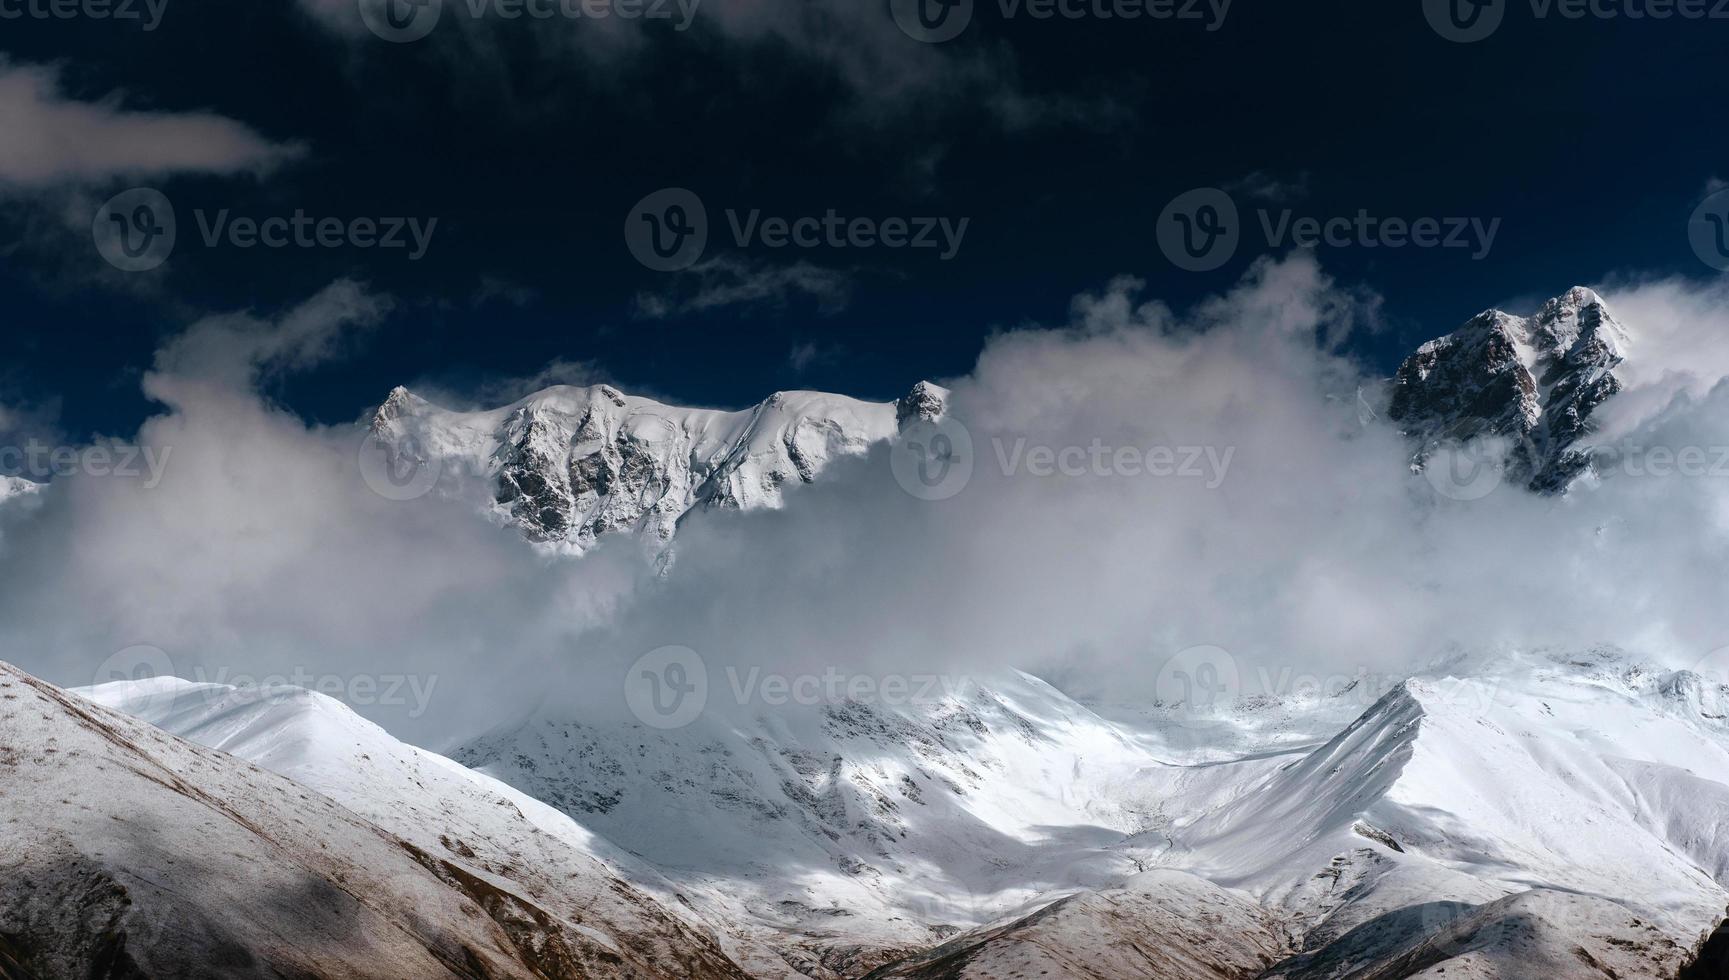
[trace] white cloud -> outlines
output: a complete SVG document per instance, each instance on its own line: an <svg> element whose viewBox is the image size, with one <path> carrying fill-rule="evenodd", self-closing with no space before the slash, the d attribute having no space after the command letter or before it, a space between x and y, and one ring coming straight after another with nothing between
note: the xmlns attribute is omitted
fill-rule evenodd
<svg viewBox="0 0 1729 980"><path fill-rule="evenodd" d="M789 673L970 672L1018 665L1086 693L1143 696L1167 656L1198 643L1229 649L1247 671L1401 672L1453 652L1513 645L1617 643L1684 666L1729 641L1721 609L1722 556L1729 553L1729 477L1618 478L1558 500L1504 487L1478 501L1445 500L1406 468L1407 446L1383 424L1361 422L1354 393L1372 378L1326 343L1365 316L1364 305L1301 256L1257 265L1237 288L1181 314L1141 298L1141 284L1125 278L1078 300L1067 326L1009 332L991 340L972 373L951 381L953 414L969 428L978 457L971 483L950 501L915 500L894 482L886 449L832 467L779 511L706 513L682 525L672 575L661 577L629 539L616 538L579 561L550 560L440 494L400 503L370 494L358 472L355 430L306 426L248 388L260 372L311 363L345 323L366 321L377 301L345 285L282 317L205 320L165 348L146 387L166 408L137 438L174 453L161 487L74 476L0 537L0 647L6 658L67 683L83 682L106 655L139 642L164 647L183 671L438 674L433 714L417 720L377 715L413 739L456 738L547 700L594 715L623 712L621 678L633 659L666 643L698 649L720 685L727 665ZM1665 282L1611 294L1654 350L1698 351L1696 376L1623 426L1648 445L1729 446L1729 386L1708 376L1722 361L1724 298L1712 288ZM1208 447L1232 457L1223 482L1142 475L1038 476L998 464L1020 440L1030 447Z"/></svg>
<svg viewBox="0 0 1729 980"><path fill-rule="evenodd" d="M30 189L95 183L123 177L143 177L177 173L262 173L302 152L297 146L272 142L240 123L208 112L135 111L124 108L117 94L97 103L70 100L61 91L56 70L47 66L14 64L0 57L0 189Z"/></svg>

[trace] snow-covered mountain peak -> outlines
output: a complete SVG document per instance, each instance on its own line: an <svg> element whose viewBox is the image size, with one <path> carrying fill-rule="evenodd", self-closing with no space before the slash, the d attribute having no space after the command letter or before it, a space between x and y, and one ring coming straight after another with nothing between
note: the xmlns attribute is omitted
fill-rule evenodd
<svg viewBox="0 0 1729 980"><path fill-rule="evenodd" d="M904 427L912 421L934 422L947 413L947 404L950 394L950 390L922 380L906 395L897 402L896 409L897 424Z"/></svg>
<svg viewBox="0 0 1729 980"><path fill-rule="evenodd" d="M0 474L0 503L12 498L36 493L41 489L41 485L32 481Z"/></svg>
<svg viewBox="0 0 1729 980"><path fill-rule="evenodd" d="M1437 449L1493 437L1510 444L1508 472L1537 492L1562 492L1590 466L1584 441L1594 429L1592 413L1623 386L1614 372L1632 347L1630 334L1592 289L1576 287L1544 303L1532 317L1518 317L1496 309L1483 312L1449 335L1425 343L1402 363L1395 376L1388 414L1417 443L1414 465L1420 468Z"/></svg>
<svg viewBox="0 0 1729 980"><path fill-rule="evenodd" d="M909 419L932 419L945 411L946 390L923 382L897 402L875 403L817 391L782 391L743 411L682 408L627 394L608 384L551 387L498 409L470 412L445 410L399 386L372 417L371 432L394 451L414 461L484 481L492 515L539 543L580 554L604 535L625 531L643 535L655 546L666 544L687 514L707 508L769 508L781 506L785 486L812 482L833 459L864 454L873 445L891 439Z"/></svg>

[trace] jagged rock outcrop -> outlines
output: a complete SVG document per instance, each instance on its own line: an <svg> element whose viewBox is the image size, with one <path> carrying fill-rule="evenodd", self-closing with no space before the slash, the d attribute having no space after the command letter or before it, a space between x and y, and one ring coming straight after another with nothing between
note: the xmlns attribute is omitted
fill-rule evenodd
<svg viewBox="0 0 1729 980"><path fill-rule="evenodd" d="M1630 337L1596 293L1579 286L1548 302L1532 317L1521 318L1496 310L1485 311L1451 334L1424 344L1402 363L1393 381L1388 414L1417 444L1413 464L1419 468L1439 448L1497 436L1508 443L1507 477L1539 493L1562 492L1591 465L1583 443L1593 431L1593 412L1623 387L1614 370L1624 362Z"/></svg>

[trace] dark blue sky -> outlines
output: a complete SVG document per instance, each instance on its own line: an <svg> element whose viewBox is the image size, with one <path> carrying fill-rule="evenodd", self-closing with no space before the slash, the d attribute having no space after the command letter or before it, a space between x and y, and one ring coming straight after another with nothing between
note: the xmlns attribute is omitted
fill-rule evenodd
<svg viewBox="0 0 1729 980"><path fill-rule="evenodd" d="M57 63L65 96L150 111L212 110L275 141L305 143L306 155L263 177L176 175L106 181L83 191L94 204L134 184L163 189L179 213L181 245L157 271L116 276L51 191L1 195L0 403L59 400L67 433L129 433L146 411L136 379L162 337L202 311L282 309L347 275L397 297L397 310L343 359L286 381L277 396L310 419L347 420L399 383L431 376L457 388L564 360L593 362L618 381L693 403L739 405L794 386L892 398L916 379L964 372L993 328L1065 319L1069 298L1126 272L1148 279L1148 293L1181 304L1228 286L1264 248L1252 241L1216 272L1182 273L1160 254L1153 225L1171 198L1195 186L1232 186L1248 211L1247 177L1257 173L1297 215L1501 218L1499 235L1485 260L1456 249L1320 248L1327 271L1385 296L1388 330L1360 341L1361 356L1382 365L1489 304L1545 296L1617 273L1712 275L1690 251L1684 223L1711 176L1729 176L1729 134L1703 118L1720 100L1729 21L1536 20L1527 0L1513 0L1498 33L1479 44L1452 44L1429 28L1419 0L1302 3L1238 0L1221 29L1154 21L1003 19L995 0L983 0L961 38L928 47L899 34L884 0L869 0L871 17L832 19L818 0L707 0L686 33L646 25L621 54L546 36L591 26L532 22L443 23L428 41L396 45L334 29L295 4L173 0L155 32L108 22L22 19L0 23L0 47L14 63ZM635 201L668 185L694 189L710 209L709 257L735 258L765 277L800 262L849 285L844 308L801 292L657 318L641 316L636 296L695 287L633 260L621 231ZM190 211L224 208L240 215L437 216L436 238L422 261L376 250L202 248ZM950 262L919 251L734 248L724 208L788 215L970 217L964 245ZM750 33L752 9L801 24L791 32ZM806 345L820 354L797 368L789 352Z"/></svg>

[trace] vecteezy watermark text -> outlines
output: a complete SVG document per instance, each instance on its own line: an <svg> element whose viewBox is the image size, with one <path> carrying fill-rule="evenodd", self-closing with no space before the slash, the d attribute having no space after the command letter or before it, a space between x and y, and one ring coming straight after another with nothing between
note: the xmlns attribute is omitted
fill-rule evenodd
<svg viewBox="0 0 1729 980"><path fill-rule="evenodd" d="M1354 710L1368 708L1409 679L1409 675L1393 674L1361 664L1354 669L1322 672L1290 664L1268 664L1259 660L1247 667L1227 649L1212 644L1184 648L1165 659L1154 679L1153 704L1180 724L1205 724L1235 711L1257 710L1277 701L1329 701ZM1500 695L1499 683L1489 679L1448 677L1422 677L1425 694L1481 715L1495 705Z"/></svg>
<svg viewBox="0 0 1729 980"><path fill-rule="evenodd" d="M0 20L8 21L25 19L42 20L109 20L121 22L138 22L144 32L152 32L160 25L169 0L0 0Z"/></svg>
<svg viewBox="0 0 1729 980"><path fill-rule="evenodd" d="M1199 446L1112 446L1095 437L1087 446L1030 445L1024 436L1011 442L996 436L992 441L998 463L1005 477L1023 473L1035 477L1152 477L1202 480L1207 489L1217 489L1224 481L1235 453L1235 447Z"/></svg>
<svg viewBox="0 0 1729 980"><path fill-rule="evenodd" d="M1574 21L1597 20L1606 21L1729 20L1729 0L1527 0L1532 20L1540 22L1555 19ZM1484 40L1496 33L1505 20L1514 0L1422 0L1424 16L1437 34L1449 41L1471 43Z"/></svg>
<svg viewBox="0 0 1729 980"><path fill-rule="evenodd" d="M954 697L966 680L937 673L902 674L898 673L870 674L828 667L819 672L787 673L769 671L758 665L743 667L729 664L724 671L727 682L724 689L739 707L815 707L848 704L894 706L930 705ZM705 659L689 647L669 646L656 649L637 659L626 672L624 683L627 706L639 721L658 730L682 728L698 720L709 703L713 692Z"/></svg>
<svg viewBox="0 0 1729 980"><path fill-rule="evenodd" d="M1006 21L1024 18L1037 21L1062 20L1097 20L1115 22L1156 22L1200 25L1208 32L1216 32L1224 26L1234 0L996 0L999 16ZM896 23L907 36L924 43L942 43L958 37L970 24L974 16L975 0L890 0L890 11Z"/></svg>
<svg viewBox="0 0 1729 980"><path fill-rule="evenodd" d="M341 248L405 250L408 261L419 261L429 248L438 224L437 217L316 217L297 207L291 215L251 216L234 214L229 208L215 210L195 209L193 213L199 238L206 249L224 246L240 249ZM135 188L115 196L98 209L91 228L97 251L113 266L127 272L149 271L163 264L173 252L181 235L175 209L165 195L151 188Z"/></svg>
<svg viewBox="0 0 1729 980"><path fill-rule="evenodd" d="M1199 444L1165 445L1119 445L1096 437L1085 443L1052 444L1019 437L992 436L990 446L999 471L1004 478L1069 479L1140 478L1194 480L1209 490L1218 489L1226 481L1237 447ZM917 421L905 427L889 450L890 467L898 484L908 493L922 500L939 501L956 496L970 483L978 464L973 437L967 427L951 414L935 419Z"/></svg>
<svg viewBox="0 0 1729 980"><path fill-rule="evenodd" d="M146 718L154 711L187 699L217 700L228 695L230 689L263 691L267 698L287 698L302 689L335 698L352 707L407 707L408 717L417 718L427 711L439 678L436 674L359 673L343 674L317 672L299 665L284 673L253 675L222 667L212 670L198 663L184 679L190 684L173 683L182 676L171 657L159 647L144 644L127 647L107 657L93 672L91 683L96 686L120 681L141 683L137 690L128 693L128 712Z"/></svg>
<svg viewBox="0 0 1729 980"><path fill-rule="evenodd" d="M0 475L28 478L36 482L79 476L141 480L144 488L153 489L160 485L172 452L172 446L161 447L106 444L83 446L52 445L33 439L20 446L0 446Z"/></svg>
<svg viewBox="0 0 1729 980"><path fill-rule="evenodd" d="M951 260L962 246L971 219L942 216L885 217L845 216L831 207L819 215L767 215L759 208L744 209L725 209L726 226L736 247L779 249L876 249L936 251L938 260ZM643 266L656 271L678 271L696 265L706 250L710 229L707 207L698 195L684 188L666 188L643 197L627 215L623 233L630 252Z"/></svg>
<svg viewBox="0 0 1729 980"><path fill-rule="evenodd" d="M674 31L683 32L691 26L702 0L462 0L452 8L474 20L493 19L504 21L600 21L612 19L628 21L672 21ZM418 41L430 35L439 23L446 6L445 0L357 0L361 17L370 31L383 40L399 43Z"/></svg>
<svg viewBox="0 0 1729 980"><path fill-rule="evenodd" d="M1317 216L1296 214L1292 209L1257 208L1255 222L1268 248L1277 250L1290 246L1300 248L1469 249L1473 261L1489 256L1503 219L1463 216L1406 218L1377 216L1360 207L1354 215ZM1166 206L1157 222L1157 237L1162 252L1176 267L1193 272L1213 271L1230 261L1247 235L1236 200L1219 188L1198 188L1179 195Z"/></svg>

